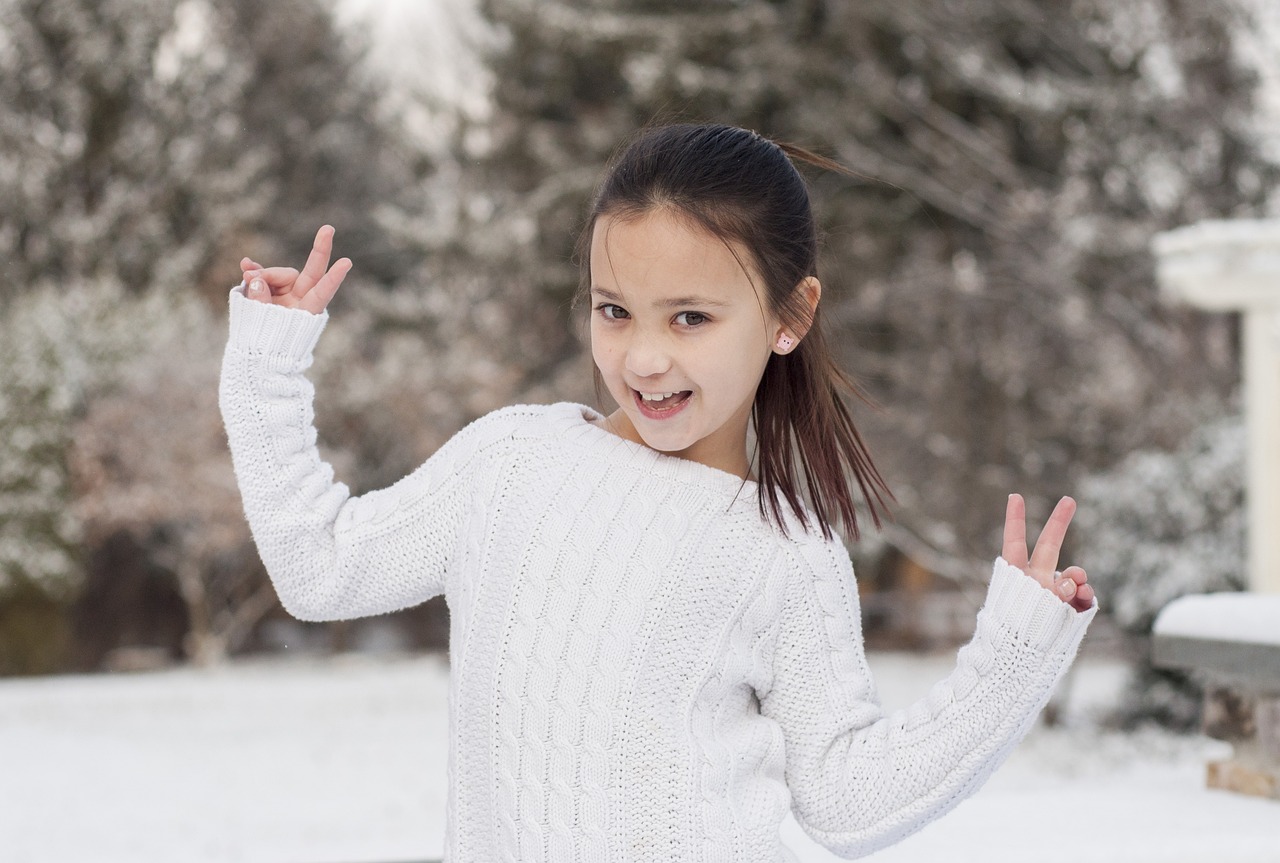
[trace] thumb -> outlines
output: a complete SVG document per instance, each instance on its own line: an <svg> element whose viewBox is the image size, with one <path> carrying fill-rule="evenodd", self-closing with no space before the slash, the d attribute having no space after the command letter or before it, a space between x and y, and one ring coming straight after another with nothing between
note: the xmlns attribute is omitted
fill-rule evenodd
<svg viewBox="0 0 1280 863"><path fill-rule="evenodd" d="M271 295L264 280L259 276L255 276L248 280L245 291L246 298L260 302L271 303Z"/></svg>

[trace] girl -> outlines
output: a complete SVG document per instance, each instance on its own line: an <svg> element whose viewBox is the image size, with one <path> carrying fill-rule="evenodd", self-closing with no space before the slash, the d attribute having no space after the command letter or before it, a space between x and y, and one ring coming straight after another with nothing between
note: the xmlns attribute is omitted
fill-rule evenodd
<svg viewBox="0 0 1280 863"><path fill-rule="evenodd" d="M333 231L323 226L302 272L243 260L244 282L233 291L220 401L254 539L286 609L305 621L388 613L444 593L451 611L450 787L446 861L775 861L787 859L778 828L789 808L811 837L844 857L864 855L913 833L975 791L1026 732L1071 660L1096 607L1091 589L1077 566L1056 575L1058 552L1075 505L1063 498L1029 556L1021 497L1010 495L1002 547L972 641L960 651L954 672L908 710L884 715L864 657L854 574L833 524L857 536L853 483L877 520L884 488L838 395L844 382L822 341L815 230L806 189L790 158L824 161L736 127L679 125L644 131L617 157L598 192L582 239L583 293L591 298L591 348L599 379L619 406L607 417L577 404L510 407L485 416L458 433L414 473L386 489L353 498L317 455L307 368L330 301L352 265L346 257L328 267ZM748 456L748 425L756 432L756 457Z"/></svg>

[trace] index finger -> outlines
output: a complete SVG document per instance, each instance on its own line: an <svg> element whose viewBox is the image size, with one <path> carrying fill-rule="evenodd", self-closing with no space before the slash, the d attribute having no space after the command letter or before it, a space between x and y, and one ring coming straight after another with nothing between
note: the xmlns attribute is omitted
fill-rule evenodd
<svg viewBox="0 0 1280 863"><path fill-rule="evenodd" d="M1030 564L1031 568L1051 573L1056 569L1059 555L1066 532L1076 509L1075 501L1071 498L1064 496L1055 507L1037 541L1031 556Z"/></svg>

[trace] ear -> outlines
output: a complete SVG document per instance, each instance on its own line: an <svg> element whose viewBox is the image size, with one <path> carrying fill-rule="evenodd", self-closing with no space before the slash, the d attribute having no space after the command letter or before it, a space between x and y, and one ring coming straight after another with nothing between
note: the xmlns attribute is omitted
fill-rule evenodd
<svg viewBox="0 0 1280 863"><path fill-rule="evenodd" d="M802 328L780 326L775 333L773 349L777 354L785 354L790 353L807 332L814 318L821 295L821 284L815 276L808 276L795 287L807 308L806 321Z"/></svg>

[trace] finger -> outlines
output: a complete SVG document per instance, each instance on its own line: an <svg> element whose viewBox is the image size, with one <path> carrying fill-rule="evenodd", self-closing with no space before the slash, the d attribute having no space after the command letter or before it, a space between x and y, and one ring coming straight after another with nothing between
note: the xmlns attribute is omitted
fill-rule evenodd
<svg viewBox="0 0 1280 863"><path fill-rule="evenodd" d="M1029 565L1032 570L1051 573L1056 569L1059 555L1066 532L1076 509L1075 501L1069 497L1063 497L1055 507L1039 537L1031 554Z"/></svg>
<svg viewBox="0 0 1280 863"><path fill-rule="evenodd" d="M272 295L279 296L290 292L299 274L296 269L289 267L273 267L264 269L249 269L244 272L244 278L246 282L256 278L262 279Z"/></svg>
<svg viewBox="0 0 1280 863"><path fill-rule="evenodd" d="M1013 566L1024 570L1028 561L1025 521L1025 503L1020 494L1010 494L1007 504L1003 537L1002 557Z"/></svg>
<svg viewBox="0 0 1280 863"><path fill-rule="evenodd" d="M1096 594L1093 588L1089 585L1085 584L1078 587L1074 598L1071 603L1076 610L1081 611L1085 611L1092 607L1094 603Z"/></svg>
<svg viewBox="0 0 1280 863"><path fill-rule="evenodd" d="M263 279L259 277L253 277L247 283L244 294L250 300L266 303L271 303L271 293Z"/></svg>
<svg viewBox="0 0 1280 863"><path fill-rule="evenodd" d="M1062 571L1063 577L1071 578L1075 581L1078 587L1087 583L1087 575L1084 569L1078 566L1072 566Z"/></svg>
<svg viewBox="0 0 1280 863"><path fill-rule="evenodd" d="M1054 582L1053 588L1055 593L1063 600L1070 603L1076 596L1078 591L1078 587L1075 581L1070 578L1064 577Z"/></svg>
<svg viewBox="0 0 1280 863"><path fill-rule="evenodd" d="M297 269L290 267L270 267L258 271L258 275L265 281L272 294L278 296L290 292L293 288L300 275Z"/></svg>
<svg viewBox="0 0 1280 863"><path fill-rule="evenodd" d="M246 257L241 259L240 266L243 271L263 269L262 266L250 258Z"/></svg>
<svg viewBox="0 0 1280 863"><path fill-rule="evenodd" d="M293 293L300 297L304 295L324 277L329 266L329 260L332 250L332 241L335 232L333 226L323 225L317 232L312 249L298 279L294 284Z"/></svg>
<svg viewBox="0 0 1280 863"><path fill-rule="evenodd" d="M338 260L334 264L315 286L302 299L299 306L315 314L322 313L335 294L353 265L350 259L345 257Z"/></svg>

